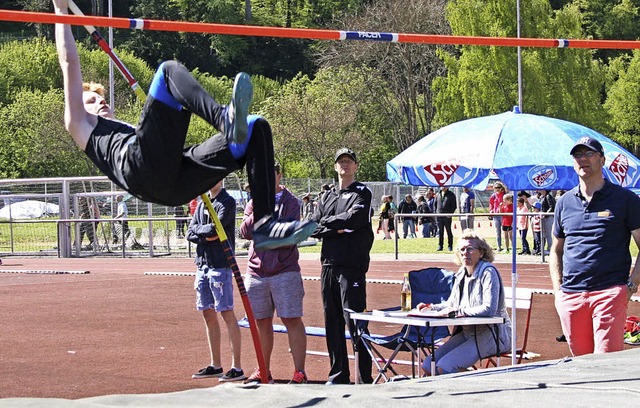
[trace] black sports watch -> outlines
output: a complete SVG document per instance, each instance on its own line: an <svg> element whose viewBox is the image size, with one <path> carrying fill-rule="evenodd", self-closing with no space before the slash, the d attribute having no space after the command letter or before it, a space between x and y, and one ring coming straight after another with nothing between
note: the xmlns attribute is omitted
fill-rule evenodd
<svg viewBox="0 0 640 408"><path fill-rule="evenodd" d="M631 293L637 293L638 289L638 284L633 283L630 279L626 284L629 289L630 289Z"/></svg>

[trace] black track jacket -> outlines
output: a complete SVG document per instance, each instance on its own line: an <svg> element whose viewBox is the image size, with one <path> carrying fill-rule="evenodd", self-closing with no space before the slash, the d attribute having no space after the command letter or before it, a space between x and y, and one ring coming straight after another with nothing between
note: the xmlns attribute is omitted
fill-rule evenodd
<svg viewBox="0 0 640 408"><path fill-rule="evenodd" d="M334 187L323 195L313 215L313 220L320 224L312 236L322 239L321 261L323 265L362 268L366 271L369 265L370 257L369 253L374 239L371 222L371 210L372 192L363 184L356 181L343 190L338 190ZM352 231L338 234L338 230Z"/></svg>

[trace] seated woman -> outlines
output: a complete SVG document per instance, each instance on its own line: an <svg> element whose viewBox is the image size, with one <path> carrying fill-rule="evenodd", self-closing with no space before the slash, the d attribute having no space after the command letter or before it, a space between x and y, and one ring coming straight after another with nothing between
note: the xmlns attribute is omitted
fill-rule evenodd
<svg viewBox="0 0 640 408"><path fill-rule="evenodd" d="M500 275L492 263L494 256L492 248L486 241L471 230L465 230L459 240L456 254L460 268L456 274L452 292L447 301L432 305L421 303L417 305L417 309L441 311L443 316L455 311L456 316L493 317L505 317L505 323L497 325L458 326L449 340L441 347L435 351L437 374L446 374L466 370L482 358L496 354L496 335L499 342L499 353L510 351L511 343L511 323L506 309L504 289ZM426 374L430 376L431 355L423 361L423 368Z"/></svg>

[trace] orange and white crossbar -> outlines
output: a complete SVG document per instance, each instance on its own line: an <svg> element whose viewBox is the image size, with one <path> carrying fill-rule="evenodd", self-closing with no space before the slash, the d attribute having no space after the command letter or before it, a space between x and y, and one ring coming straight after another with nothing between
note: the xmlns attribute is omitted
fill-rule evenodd
<svg viewBox="0 0 640 408"><path fill-rule="evenodd" d="M0 9L0 21L52 24L57 23L76 25L110 27L125 29L132 29L166 31L248 36L274 37L325 40L353 40L450 45L462 45L553 48L619 49L640 49L640 41L620 40L558 39L466 36L399 33L291 28L194 22L91 16L59 15L50 13L7 10Z"/></svg>

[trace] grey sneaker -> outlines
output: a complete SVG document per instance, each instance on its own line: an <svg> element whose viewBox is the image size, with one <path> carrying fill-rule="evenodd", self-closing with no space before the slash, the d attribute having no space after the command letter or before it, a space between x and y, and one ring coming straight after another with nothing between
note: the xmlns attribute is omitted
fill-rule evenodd
<svg viewBox="0 0 640 408"><path fill-rule="evenodd" d="M269 216L263 218L258 222L259 226L254 225L253 237L255 249L273 249L281 247L296 245L305 240L317 229L317 223L308 220L300 221L281 221L273 217Z"/></svg>
<svg viewBox="0 0 640 408"><path fill-rule="evenodd" d="M220 376L219 382L228 382L244 380L246 377L242 369L238 370L234 368L231 368L230 370L221 377Z"/></svg>
<svg viewBox="0 0 640 408"><path fill-rule="evenodd" d="M243 72L241 72L236 75L233 88L231 100L227 108L224 133L229 144L243 145L247 138L248 130L247 117L253 94L253 89L249 75Z"/></svg>
<svg viewBox="0 0 640 408"><path fill-rule="evenodd" d="M195 379L210 378L219 377L223 375L223 370L220 366L220 368L215 368L212 366L207 366L199 371L195 374L192 375L192 378Z"/></svg>

